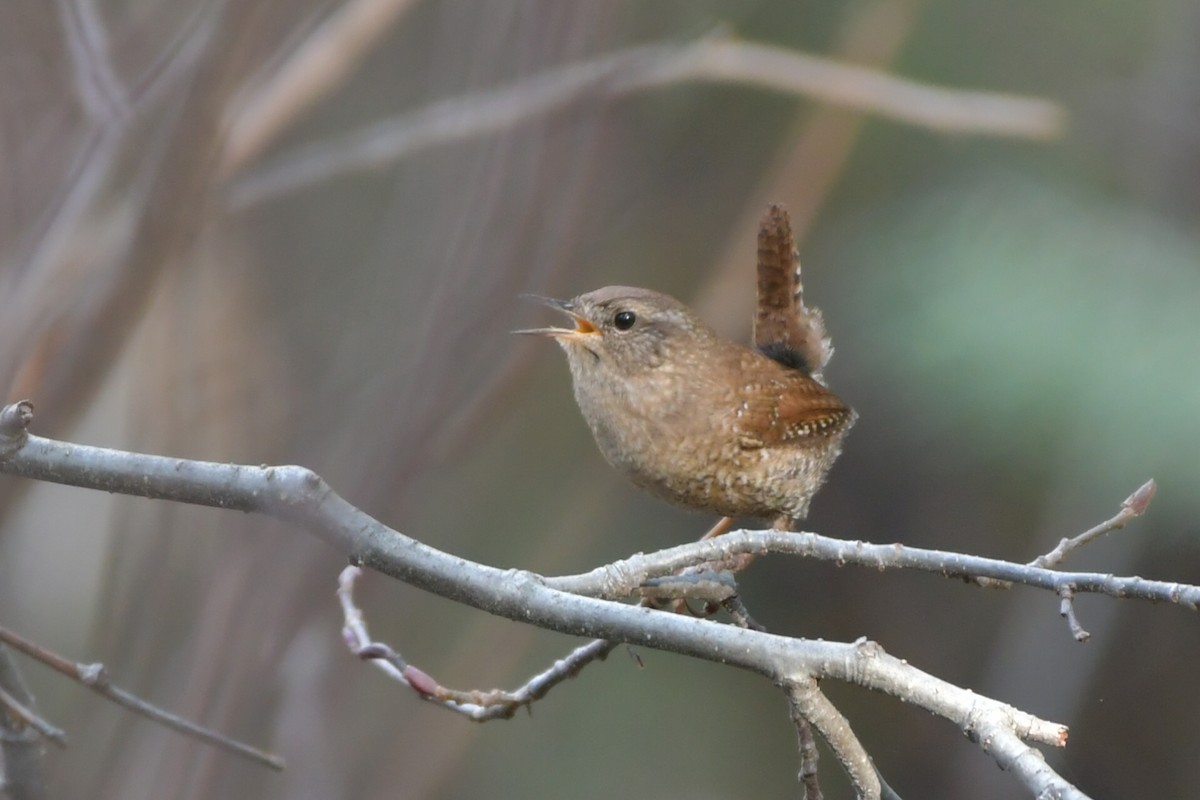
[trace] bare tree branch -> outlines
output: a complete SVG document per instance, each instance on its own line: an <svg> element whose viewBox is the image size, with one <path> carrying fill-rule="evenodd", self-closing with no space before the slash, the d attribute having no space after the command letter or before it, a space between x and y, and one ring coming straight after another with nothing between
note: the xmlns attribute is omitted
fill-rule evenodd
<svg viewBox="0 0 1200 800"><path fill-rule="evenodd" d="M108 44L108 36L99 13L92 0L55 0L61 22L75 80L76 93L91 117L105 125L119 124L128 118L131 110L127 92L111 62Z"/></svg>
<svg viewBox="0 0 1200 800"><path fill-rule="evenodd" d="M969 739L979 745L994 758L1001 768L1015 775L1029 790L1034 797L1058 800L1088 800L1088 796L1051 769L1040 752L1030 747L1006 725L997 725L991 714L986 717L972 718L970 725L963 728Z"/></svg>
<svg viewBox="0 0 1200 800"><path fill-rule="evenodd" d="M48 795L45 779L43 738L27 719L23 719L13 714L0 712L0 752L2 759L3 773L0 788L10 800L42 800ZM7 647L0 645L0 689L23 709L33 714L34 699Z"/></svg>
<svg viewBox="0 0 1200 800"><path fill-rule="evenodd" d="M1069 629L1076 641L1084 642L1090 637L1090 633L1084 629L1078 620L1074 606L1074 592L1072 587L1068 585L1059 589L1060 603L1060 615L1067 620Z"/></svg>
<svg viewBox="0 0 1200 800"><path fill-rule="evenodd" d="M630 559L579 578L549 579L524 571L492 568L444 553L393 530L346 502L311 470L296 466L257 467L154 456L55 441L26 434L32 406L25 402L0 409L0 471L48 481L140 496L263 513L297 524L349 556L352 561L447 598L507 618L567 634L638 644L758 672L779 685L809 680L835 679L892 695L946 719L968 732L986 732L976 740L989 751L1000 741L1005 765L1021 769L1023 779L1043 787L1070 786L1048 768L1028 768L1022 742L1063 747L1068 736L1066 727L948 683L891 656L872 642L841 643L790 638L702 619L694 619L564 591L557 584L605 595L632 573L656 576L696 563L724 559L727 547L747 552L808 551L825 539L809 534L774 535L780 532L738 532L657 554ZM961 574L968 563L1010 580L1029 567L943 552L941 572ZM848 553L878 548L869 564L878 567L884 549L905 555L905 549L842 542ZM929 561L900 558L929 570ZM1190 595L1197 587L1178 587Z"/></svg>
<svg viewBox="0 0 1200 800"><path fill-rule="evenodd" d="M871 69L767 45L739 41L721 33L687 44L657 44L630 48L589 60L569 64L493 89L449 98L350 133L297 148L235 182L227 198L228 207L237 210L339 175L378 168L422 149L487 134L595 95L612 96L698 81L738 83L811 98L950 133L1047 139L1059 136L1066 122L1062 107L1046 100L993 93L961 91L921 84Z"/></svg>
<svg viewBox="0 0 1200 800"><path fill-rule="evenodd" d="M527 708L545 696L556 685L579 674L582 669L592 662L605 659L620 643L597 639L577 648L542 672L534 676L516 690L466 691L449 689L440 685L425 672L409 664L389 646L373 641L369 635L362 612L353 601L353 588L362 571L360 567L350 566L344 569L339 578L338 596L344 615L343 637L347 645L355 655L369 661L391 678L412 689L422 698L479 722L510 718L521 708Z"/></svg>
<svg viewBox="0 0 1200 800"><path fill-rule="evenodd" d="M801 764L798 776L799 780L805 791L805 800L823 800L823 794L819 786L818 773L819 755L810 723L801 715L795 703L788 703L791 714L797 733Z"/></svg>
<svg viewBox="0 0 1200 800"><path fill-rule="evenodd" d="M731 227L721 251L715 255L709 276L694 298L694 308L726 335L730 335L732 310L743 308L752 302L754 287L745 278L744 254L754 252L761 210L772 203L782 203L790 211L796 243L803 242L822 209L840 182L870 117L864 113L848 113L842 107L826 104L812 108L796 105L790 130L781 137L770 163L743 204L739 220ZM830 42L831 58L884 72L889 70L915 31L924 0L877 0L846 6L846 17L835 39Z"/></svg>
<svg viewBox="0 0 1200 800"><path fill-rule="evenodd" d="M942 132L1047 139L1060 135L1065 125L1065 114L1060 105L1045 100L990 92L973 92L936 87L899 77L872 68L843 63L781 47L741 41L726 37L714 36L680 48L674 57L664 57L643 72L633 74L625 82L631 89L654 88L689 80L740 83L807 97Z"/></svg>
<svg viewBox="0 0 1200 800"><path fill-rule="evenodd" d="M236 109L220 167L223 175L233 174L255 158L302 113L344 82L371 49L414 4L413 0L351 0L336 10L278 67Z"/></svg>
<svg viewBox="0 0 1200 800"><path fill-rule="evenodd" d="M1183 583L1115 576L1107 573L1063 572L978 556L892 544L886 545L830 538L813 533L737 530L712 540L682 545L649 554L639 554L579 575L547 578L547 586L582 595L605 598L620 598L632 595L643 582L698 564L744 555L786 554L877 569L915 569L958 579L983 577L1047 590L1059 595L1066 586L1076 593L1094 593L1122 599L1136 599L1170 603L1194 610L1200 609L1200 587Z"/></svg>
<svg viewBox="0 0 1200 800"><path fill-rule="evenodd" d="M0 641L50 667L61 674L78 682L108 699L138 714L178 732L280 771L285 763L279 757L229 738L160 708L119 687L112 685L103 664L83 664L75 663L5 628L0 626Z"/></svg>
<svg viewBox="0 0 1200 800"><path fill-rule="evenodd" d="M128 113L118 108L112 115L102 114L74 153L69 155L71 165L61 183L62 189L35 225L31 225L23 238L28 244L17 248L16 262L23 265L22 270L7 270L0 274L0 290L10 302L9 317L3 320L5 333L22 341L33 340L45 324L46 309L56 307L48 300L63 290L63 280L78 281L77 270L63 271L64 249L86 221L112 170L130 119L147 113L165 98L178 91L210 42L215 26L215 17L211 5L195 11L178 37L165 43L162 59L150 67L130 92ZM110 256L117 245L92 241L93 259ZM78 0L81 10L92 0Z"/></svg>
<svg viewBox="0 0 1200 800"><path fill-rule="evenodd" d="M1030 562L1029 566L1044 568L1057 567L1073 551L1110 532L1123 527L1128 521L1144 514L1157 491L1156 482L1152 478L1142 485L1123 502L1120 510L1115 516L1072 538L1065 538L1051 551Z"/></svg>
<svg viewBox="0 0 1200 800"><path fill-rule="evenodd" d="M802 722L807 722L819 731L845 769L858 796L871 800L878 800L881 796L881 785L873 765L865 749L854 733L846 719L820 690L815 679L810 676L805 676L797 680L784 681L784 686L793 718L800 731L800 739L803 744L803 731Z"/></svg>
<svg viewBox="0 0 1200 800"><path fill-rule="evenodd" d="M67 742L65 732L45 720L29 707L0 685L0 703L23 725L30 727L46 739L61 747L65 747Z"/></svg>

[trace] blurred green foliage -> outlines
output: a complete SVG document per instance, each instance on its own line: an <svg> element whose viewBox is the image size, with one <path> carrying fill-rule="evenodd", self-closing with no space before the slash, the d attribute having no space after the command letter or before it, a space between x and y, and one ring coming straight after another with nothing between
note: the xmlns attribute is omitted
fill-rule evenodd
<svg viewBox="0 0 1200 800"><path fill-rule="evenodd" d="M1033 462L1053 452L1080 465L1073 477L1084 483L1107 462L1133 463L1186 484L1200 482L1200 430L1195 417L1200 401L1200 267L1200 246L1176 225L1130 203L1016 171L974 170L916 190L843 223L835 234L839 251L831 257L847 276L836 287L848 294L840 302L841 348L853 351L854 368L898 389L894 397L919 437L946 437L993 457Z"/></svg>

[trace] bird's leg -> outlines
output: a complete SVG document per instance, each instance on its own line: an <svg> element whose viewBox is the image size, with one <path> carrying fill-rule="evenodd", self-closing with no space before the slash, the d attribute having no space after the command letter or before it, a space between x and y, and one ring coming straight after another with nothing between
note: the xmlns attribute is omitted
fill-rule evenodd
<svg viewBox="0 0 1200 800"><path fill-rule="evenodd" d="M700 541L711 539L726 533L732 528L734 521L734 517L725 516L719 520L701 537Z"/></svg>

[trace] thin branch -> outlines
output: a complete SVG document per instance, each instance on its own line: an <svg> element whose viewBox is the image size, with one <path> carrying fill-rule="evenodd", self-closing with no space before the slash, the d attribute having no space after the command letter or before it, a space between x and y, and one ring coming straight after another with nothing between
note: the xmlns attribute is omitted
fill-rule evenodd
<svg viewBox="0 0 1200 800"><path fill-rule="evenodd" d="M60 747L66 747L67 742L65 732L45 720L0 686L0 705L2 705L23 724L35 730L43 737Z"/></svg>
<svg viewBox="0 0 1200 800"><path fill-rule="evenodd" d="M339 8L304 40L301 46L238 106L230 127L230 136L219 168L223 175L234 174L268 147L290 124L310 107L344 83L370 51L414 5L414 0L352 0Z"/></svg>
<svg viewBox="0 0 1200 800"><path fill-rule="evenodd" d="M1074 592L1072 586L1065 586L1059 591L1060 601L1060 615L1066 619L1071 633L1076 641L1082 642L1090 638L1090 633L1082 627L1076 615L1074 605Z"/></svg>
<svg viewBox="0 0 1200 800"><path fill-rule="evenodd" d="M419 150L489 134L593 96L616 96L697 81L741 84L814 99L949 133L1051 139L1060 135L1066 123L1062 106L1042 99L986 92L961 91L923 84L871 69L772 46L737 40L721 32L686 44L665 43L635 47L563 66L493 89L453 97L337 137L297 148L236 182L228 197L228 207L237 210L337 176L380 168Z"/></svg>
<svg viewBox="0 0 1200 800"><path fill-rule="evenodd" d="M937 87L895 76L881 70L839 62L785 48L714 36L680 48L672 57L664 57L643 72L633 74L625 81L630 89L655 88L693 80L746 84L861 111L945 133L989 135L1050 140L1062 134L1066 114L1060 105L1046 100L991 92L975 92Z"/></svg>
<svg viewBox="0 0 1200 800"><path fill-rule="evenodd" d="M800 715L795 704L789 702L789 707L798 738L801 766L798 777L805 790L805 800L823 800L823 795L819 785L817 771L819 756L811 726L805 718ZM881 800L901 800L900 796L885 780L876 767L876 776L879 782Z"/></svg>
<svg viewBox="0 0 1200 800"><path fill-rule="evenodd" d="M577 648L516 690L458 690L444 687L424 671L410 664L389 645L374 641L369 633L363 612L354 600L354 588L362 573L362 568L352 565L343 569L339 577L337 594L343 615L343 641L354 655L373 664L390 678L410 688L422 698L479 722L510 718L522 707L529 708L558 684L575 677L589 664L604 659L621 643L597 639ZM736 592L736 587L731 574L705 572L686 576L658 579L643 588L642 605L658 609L660 600L700 599L723 605L729 612L735 624L757 630L766 630L752 619Z"/></svg>
<svg viewBox="0 0 1200 800"><path fill-rule="evenodd" d="M41 735L25 721L12 714L0 713L0 756L3 769L0 775L0 791L10 800L42 800L48 796L45 778L45 755ZM0 645L0 685L5 693L25 709L32 711L34 707L34 699L7 647Z"/></svg>
<svg viewBox="0 0 1200 800"><path fill-rule="evenodd" d="M638 586L638 594L642 599L650 602L652 607L660 607L664 601L672 600L676 601L697 600L706 602L723 603L736 596L737 588L731 573L727 571L715 571L703 569L696 572L675 574L649 579Z"/></svg>
<svg viewBox="0 0 1200 800"><path fill-rule="evenodd" d="M881 786L881 796L882 800L902 800L900 796L886 781L881 774L877 772Z"/></svg>
<svg viewBox="0 0 1200 800"><path fill-rule="evenodd" d="M744 254L754 252L761 209L772 203L783 203L791 212L793 232L797 242L803 242L823 207L837 189L869 119L867 114L848 113L833 104L804 109L797 104L789 130L779 138L775 151L756 186L743 201L741 218L730 227L725 243L711 261L710 277L700 287L694 307L704 318L730 325L731 311L750 303L753 288L745 278ZM832 58L883 71L889 70L916 28L924 0L873 0L867 3L845 4L846 18L830 45Z"/></svg>
<svg viewBox="0 0 1200 800"><path fill-rule="evenodd" d="M0 641L89 688L108 699L140 715L185 735L277 770L283 769L284 762L282 758L224 736L158 707L111 683L103 665L75 663L5 628L0 626Z"/></svg>
<svg viewBox="0 0 1200 800"><path fill-rule="evenodd" d="M735 595L722 601L721 604L731 616L733 623L741 627L759 631L766 631L767 629L752 618L739 595Z"/></svg>
<svg viewBox="0 0 1200 800"><path fill-rule="evenodd" d="M885 545L839 539L811 533L797 533L768 530L738 530L709 541L681 545L649 554L639 554L580 575L546 578L547 585L576 594L604 598L623 598L635 593L644 582L696 564L744 554L760 556L771 552L833 562L839 566L849 564L880 570L909 569L935 573L954 579L991 578L1060 593L1065 586L1077 593L1094 593L1122 599L1137 599L1179 605L1192 610L1200 610L1200 586L1099 573L1063 572L978 556L892 544Z"/></svg>
<svg viewBox="0 0 1200 800"><path fill-rule="evenodd" d="M799 712L795 703L789 702L792 720L796 728L801 762L798 778L805 791L805 800L823 800L823 794L820 788L818 771L819 755L811 725Z"/></svg>
<svg viewBox="0 0 1200 800"><path fill-rule="evenodd" d="M46 309L56 307L45 299L71 293L64 290L61 263L64 246L78 234L113 168L129 121L143 115L166 98L176 97L212 39L218 5L208 4L199 7L180 28L180 32L163 44L163 55L136 80L130 93L132 108L123 119L113 118L89 131L69 158L71 162L63 176L61 187L37 221L27 226L14 262L22 264L22 269L4 271L0 276L0 289L8 301L14 319L6 319L6 334L21 341L32 341L45 323ZM100 257L111 256L111 245L100 252ZM90 0L80 0L82 6Z"/></svg>
<svg viewBox="0 0 1200 800"><path fill-rule="evenodd" d="M819 731L845 770L858 797L868 800L878 800L881 796L881 786L874 767L866 751L845 718L819 689L816 680L806 676L800 679L785 681L784 686L793 719L799 728L801 722L807 722Z"/></svg>
<svg viewBox="0 0 1200 800"><path fill-rule="evenodd" d="M129 117L131 110L127 92L110 59L108 36L98 10L91 0L55 0L74 77L76 93L91 118L106 126L120 124Z"/></svg>
<svg viewBox="0 0 1200 800"><path fill-rule="evenodd" d="M479 722L511 718L520 708L528 708L560 683L575 676L589 664L606 658L620 643L601 640L594 640L576 649L514 691L495 690L487 691L450 689L442 686L426 673L408 663L388 645L372 641L364 617L353 598L354 585L363 572L359 567L349 566L342 571L337 592L344 619L343 638L352 653L374 665L391 678L410 688L422 698Z"/></svg>
<svg viewBox="0 0 1200 800"><path fill-rule="evenodd" d="M1140 487L1123 502L1120 510L1115 516L1072 538L1064 538L1053 550L1029 563L1029 566L1043 568L1056 568L1073 551L1110 532L1123 527L1130 520L1144 514L1157 491L1156 481L1150 479Z"/></svg>

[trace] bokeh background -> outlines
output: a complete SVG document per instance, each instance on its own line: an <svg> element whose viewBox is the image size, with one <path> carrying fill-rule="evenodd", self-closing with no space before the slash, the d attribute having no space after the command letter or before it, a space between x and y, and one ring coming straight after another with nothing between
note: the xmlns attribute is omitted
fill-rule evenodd
<svg viewBox="0 0 1200 800"><path fill-rule="evenodd" d="M192 458L310 465L365 511L434 546L487 563L561 575L698 536L712 520L644 497L603 464L572 402L566 368L554 346L507 333L551 319L520 292L567 296L612 282L651 286L686 299L727 336L749 339L756 220L768 201L787 203L799 229L809 300L823 308L838 350L826 375L862 416L808 522L819 533L1027 560L1110 515L1149 476L1161 487L1148 516L1074 557L1068 566L1199 583L1200 187L1200 5L1182 0L1072 4L867 0L836 2L280 1L59 0L0 4L0 375L7 399L33 398L40 434ZM421 702L345 652L333 590L344 558L301 531L254 517L23 482L0 477L0 622L82 661L104 661L117 683L168 708L287 757L287 771L271 774L138 719L22 659L44 715L69 731L71 747L47 756L53 796L98 798L763 797L795 796L796 745L782 697L759 677L643 649L641 667L621 649L515 720L478 726ZM777 633L840 640L865 636L932 673L1072 727L1069 748L1046 757L1094 798L1190 796L1200 779L1195 752L1197 619L1187 610L1084 596L1076 604L1091 641L1073 642L1051 596L1030 590L988 591L924 574L888 574L780 558L760 561L740 581L751 611ZM659 55L705 40L760 43L867 67L952 94L985 91L1043 99L967 132L922 120L930 96L883 92L913 119L876 114L855 81L816 80L823 96L735 80L665 78L639 87L635 45ZM448 686L514 687L576 642L471 611L373 575L359 594L374 633ZM1019 787L947 723L885 697L828 685L891 784L905 797L1018 798ZM847 796L830 757L822 773L828 797ZM1049 113L1021 129L1030 107Z"/></svg>

